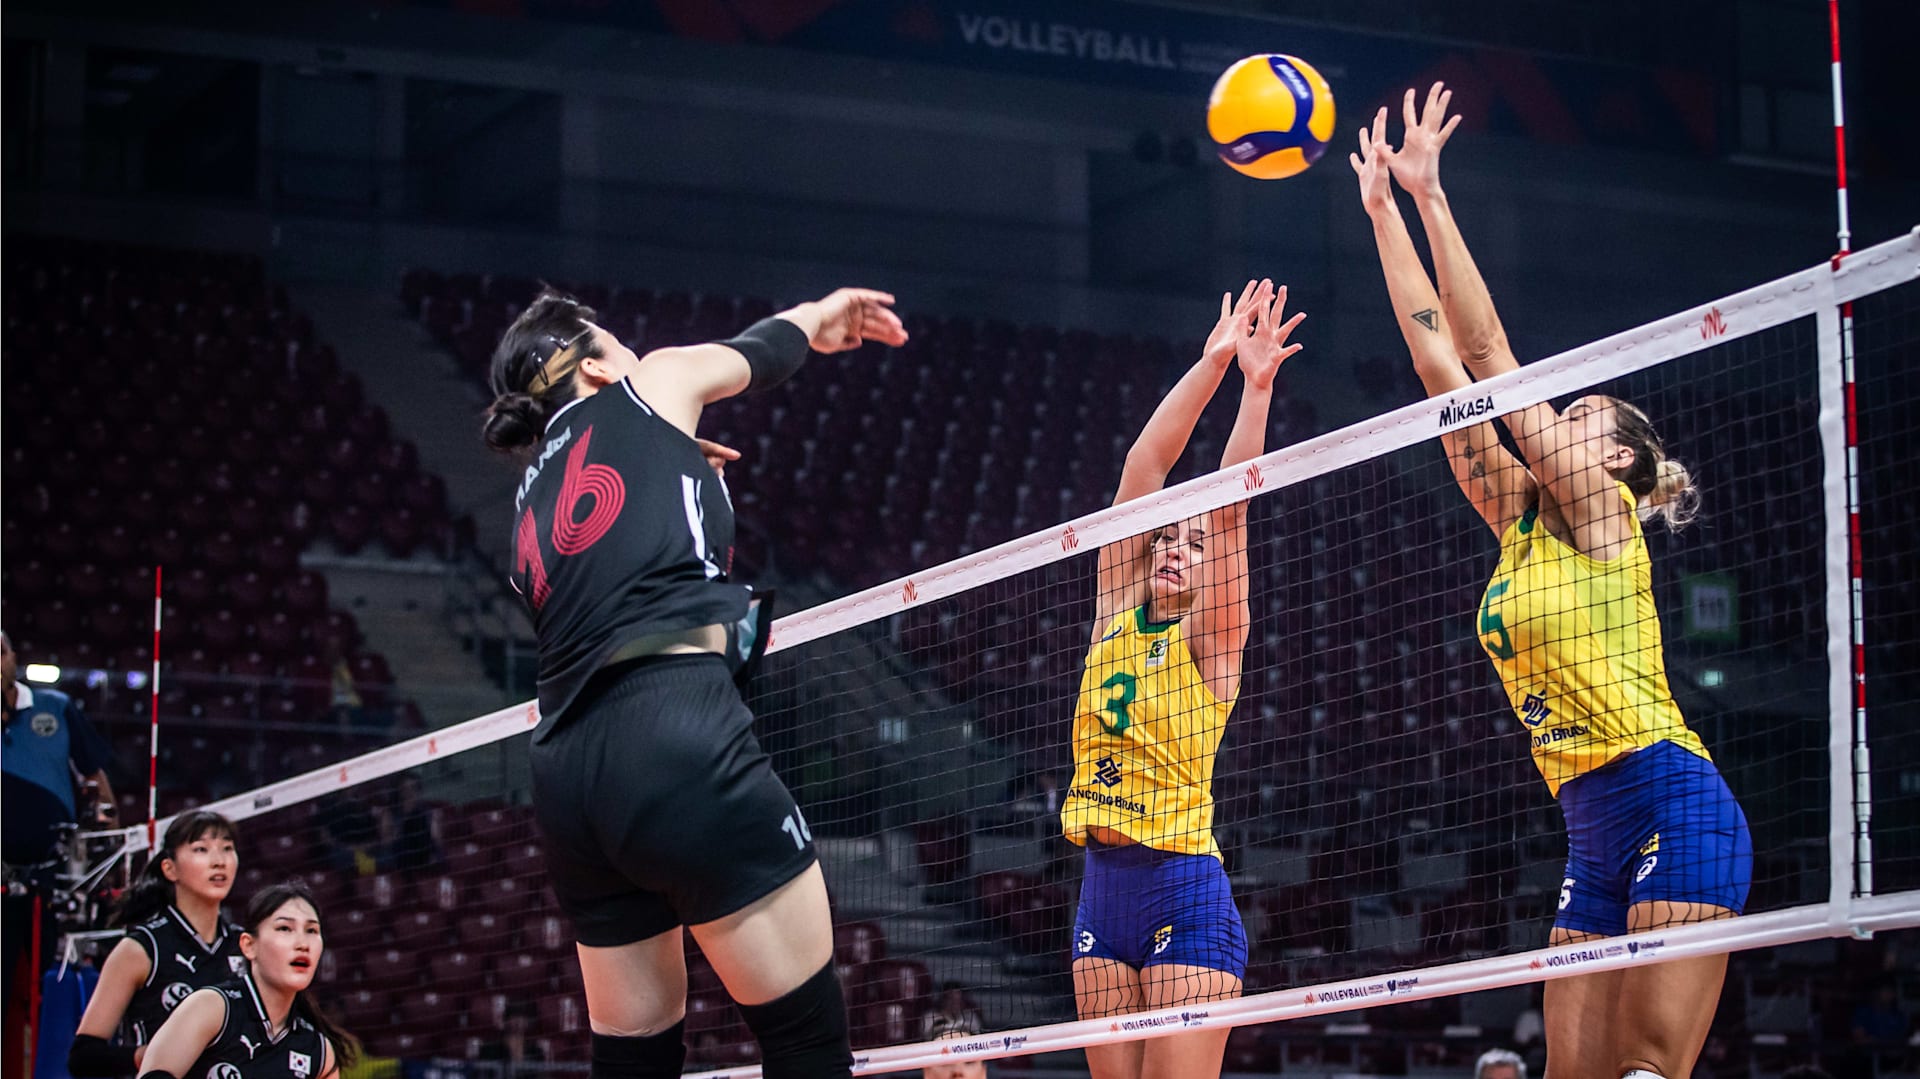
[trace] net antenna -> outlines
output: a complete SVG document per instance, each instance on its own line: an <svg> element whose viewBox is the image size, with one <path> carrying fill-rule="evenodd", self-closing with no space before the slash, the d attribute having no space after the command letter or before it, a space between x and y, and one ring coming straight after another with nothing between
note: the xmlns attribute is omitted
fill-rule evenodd
<svg viewBox="0 0 1920 1079"><path fill-rule="evenodd" d="M1845 664L1852 676L1850 777L1840 775L1836 760L1834 787L1852 787L1852 848L1855 854L1854 885L1858 894L1872 894L1871 777L1867 719L1865 654L1867 645L1864 618L1857 395L1853 303L1850 298L1837 305L1838 328L1822 324L1823 365L1829 339L1838 354L1830 359L1838 371L1844 398L1845 438L1844 478L1846 487L1847 585L1851 650ZM1839 0L1829 0L1832 95L1836 159L1837 250L1831 262L1837 273L1851 253ZM1832 317L1823 311L1823 323ZM1838 832L1840 818L1836 817L1834 827Z"/></svg>

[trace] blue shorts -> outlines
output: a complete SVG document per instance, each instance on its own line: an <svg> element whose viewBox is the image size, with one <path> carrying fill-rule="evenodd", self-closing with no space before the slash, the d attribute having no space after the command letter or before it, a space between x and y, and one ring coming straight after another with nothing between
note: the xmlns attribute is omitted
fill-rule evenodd
<svg viewBox="0 0 1920 1079"><path fill-rule="evenodd" d="M1070 949L1072 958L1105 958L1139 969L1162 964L1178 964L1217 970L1244 978L1248 949L1243 925L1220 860L1212 856L1167 853L1144 846L1106 847L1088 844L1086 866Z"/></svg>
<svg viewBox="0 0 1920 1079"><path fill-rule="evenodd" d="M1650 901L1698 903L1743 912L1752 881L1752 846L1745 815L1712 763L1677 745L1664 741L1624 756L1563 784L1558 799L1566 822L1569 848L1555 926L1564 930L1612 936L1628 932L1628 907Z"/></svg>

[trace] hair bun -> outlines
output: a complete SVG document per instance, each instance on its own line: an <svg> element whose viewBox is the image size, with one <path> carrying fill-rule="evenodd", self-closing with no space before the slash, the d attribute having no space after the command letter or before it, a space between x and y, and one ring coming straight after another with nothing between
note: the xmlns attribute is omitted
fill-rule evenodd
<svg viewBox="0 0 1920 1079"><path fill-rule="evenodd" d="M532 446L537 440L544 426L543 410L539 402L530 394L514 392L500 395L488 408L483 426L482 437L488 447L498 452L514 453Z"/></svg>
<svg viewBox="0 0 1920 1079"><path fill-rule="evenodd" d="M1694 519L1699 509L1700 495L1688 470L1677 461L1663 457L1657 464L1654 487L1644 500L1645 511L1643 516L1657 515L1663 518L1668 528L1675 531L1683 528Z"/></svg>

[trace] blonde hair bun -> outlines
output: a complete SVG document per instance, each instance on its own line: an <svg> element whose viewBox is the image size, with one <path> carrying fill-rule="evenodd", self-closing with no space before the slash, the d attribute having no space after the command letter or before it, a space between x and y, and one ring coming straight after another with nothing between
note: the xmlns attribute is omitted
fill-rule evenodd
<svg viewBox="0 0 1920 1079"><path fill-rule="evenodd" d="M1639 511L1642 520L1650 520L1656 516L1662 518L1669 530L1677 531L1683 528L1697 516L1700 502L1700 493L1689 471L1677 461L1663 457L1657 464L1654 488L1642 502Z"/></svg>

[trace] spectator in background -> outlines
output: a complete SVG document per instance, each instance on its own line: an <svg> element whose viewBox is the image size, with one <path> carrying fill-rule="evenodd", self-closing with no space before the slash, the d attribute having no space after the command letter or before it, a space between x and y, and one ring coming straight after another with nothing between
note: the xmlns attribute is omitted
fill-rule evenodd
<svg viewBox="0 0 1920 1079"><path fill-rule="evenodd" d="M1543 1009L1543 983L1534 983L1530 988L1530 999L1527 1007L1516 1017L1512 1034L1512 1041L1527 1067L1533 1074L1545 1074L1545 1030Z"/></svg>
<svg viewBox="0 0 1920 1079"><path fill-rule="evenodd" d="M548 1062L543 1048L533 1040L529 1033L534 1020L533 1006L525 1002L516 1002L508 1007L504 1015L499 1040L483 1044L477 1059L505 1063L505 1074L510 1077L532 1064L535 1071L543 1070Z"/></svg>
<svg viewBox="0 0 1920 1079"><path fill-rule="evenodd" d="M979 1033L984 1027L982 1017L962 986L952 982L944 982L941 986L941 995L934 1009L923 1020L923 1038L929 1040L940 1036L940 1030L962 1030L969 1033Z"/></svg>
<svg viewBox="0 0 1920 1079"><path fill-rule="evenodd" d="M1874 1046L1894 1046L1904 1044L1910 1027L1909 1019L1899 1007L1896 982L1888 977L1876 983L1873 997L1854 1008L1850 1022L1851 1035L1856 1044Z"/></svg>
<svg viewBox="0 0 1920 1079"><path fill-rule="evenodd" d="M989 1069L983 1060L952 1060L922 1069L923 1079L987 1079ZM970 1022L964 1019L953 1019L938 1015L929 1015L926 1040L963 1039L980 1033L981 1029L977 1017Z"/></svg>
<svg viewBox="0 0 1920 1079"><path fill-rule="evenodd" d="M18 664L10 637L0 631L0 692L4 692L4 729L0 733L0 858L13 867L33 866L59 857L60 831L68 826L112 824L117 809L105 769L109 753L80 708L63 693L48 688L34 689L17 680ZM0 967L0 984L11 999L11 980L34 926L35 908L32 896L8 896L4 899L4 967ZM50 949L55 933L42 932L43 943Z"/></svg>
<svg viewBox="0 0 1920 1079"><path fill-rule="evenodd" d="M1475 1079L1527 1079L1527 1068L1521 1057L1512 1051L1504 1049L1492 1049L1482 1054L1475 1063Z"/></svg>
<svg viewBox="0 0 1920 1079"><path fill-rule="evenodd" d="M400 777L392 804L381 815L380 825L384 849L383 866L388 869L416 873L440 864L443 848L437 815L423 799L421 783L417 775L406 773Z"/></svg>

